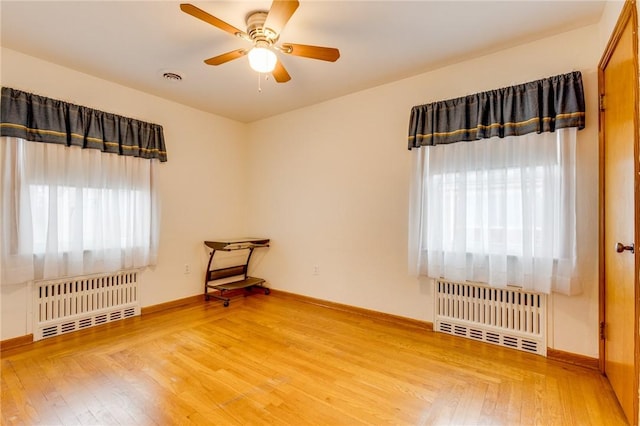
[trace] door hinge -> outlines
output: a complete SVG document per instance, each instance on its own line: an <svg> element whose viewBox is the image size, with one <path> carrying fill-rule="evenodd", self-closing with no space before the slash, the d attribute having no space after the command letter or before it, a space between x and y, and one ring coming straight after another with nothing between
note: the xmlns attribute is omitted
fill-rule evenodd
<svg viewBox="0 0 640 426"><path fill-rule="evenodd" d="M605 95L604 94L600 94L599 99L599 109L600 111L604 111L605 110L604 103L604 99Z"/></svg>
<svg viewBox="0 0 640 426"><path fill-rule="evenodd" d="M599 325L599 332L600 340L605 340L605 323L603 320Z"/></svg>

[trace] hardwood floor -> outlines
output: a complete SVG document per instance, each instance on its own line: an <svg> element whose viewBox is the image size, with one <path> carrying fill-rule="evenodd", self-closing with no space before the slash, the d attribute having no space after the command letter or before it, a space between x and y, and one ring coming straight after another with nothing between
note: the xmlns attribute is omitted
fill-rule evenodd
<svg viewBox="0 0 640 426"><path fill-rule="evenodd" d="M275 292L268 296L260 294L233 300L229 309L214 300L138 317L42 341L2 353L2 424L86 424L163 425L212 424L220 425L271 424L287 425L426 424L481 424L608 425L625 424L622 412L607 381L597 371L549 360L542 357L433 332L406 324L400 324L306 303Z"/></svg>

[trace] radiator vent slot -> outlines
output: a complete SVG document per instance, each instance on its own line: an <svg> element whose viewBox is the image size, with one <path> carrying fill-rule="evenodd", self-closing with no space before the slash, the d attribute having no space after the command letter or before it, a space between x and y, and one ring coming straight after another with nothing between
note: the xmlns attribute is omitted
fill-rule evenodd
<svg viewBox="0 0 640 426"><path fill-rule="evenodd" d="M119 273L67 278L58 280L37 282L34 287L34 330L34 341L134 316L140 315L140 306L138 298L138 271L117 272Z"/></svg>
<svg viewBox="0 0 640 426"><path fill-rule="evenodd" d="M435 315L435 330L441 332L546 356L546 295L507 289L498 289L476 284L454 282L443 280L436 280Z"/></svg>

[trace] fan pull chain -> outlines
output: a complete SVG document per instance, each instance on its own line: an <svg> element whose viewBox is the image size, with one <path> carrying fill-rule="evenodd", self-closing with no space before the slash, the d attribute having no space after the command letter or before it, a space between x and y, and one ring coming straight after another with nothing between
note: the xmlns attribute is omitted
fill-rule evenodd
<svg viewBox="0 0 640 426"><path fill-rule="evenodd" d="M261 82L261 78L263 74L262 73L258 73L258 92L261 93L262 93ZM264 74L264 79L266 82L269 78L269 74Z"/></svg>

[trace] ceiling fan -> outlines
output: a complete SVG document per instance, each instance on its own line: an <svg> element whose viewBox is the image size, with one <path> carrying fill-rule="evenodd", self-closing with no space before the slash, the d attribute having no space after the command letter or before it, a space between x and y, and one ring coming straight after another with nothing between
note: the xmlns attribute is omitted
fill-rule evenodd
<svg viewBox="0 0 640 426"><path fill-rule="evenodd" d="M256 11L248 14L246 18L247 28L246 33L191 4L186 3L179 5L182 11L235 36L243 39L253 44L253 47L237 49L205 60L204 62L209 65L220 65L248 54L250 65L253 69L262 73L272 73L277 83L283 83L288 81L292 78L277 57L274 51L278 51L285 54L332 62L336 61L340 56L339 50L335 48L289 43L284 43L277 45L281 31L299 6L299 2L295 0L274 0L269 11Z"/></svg>

